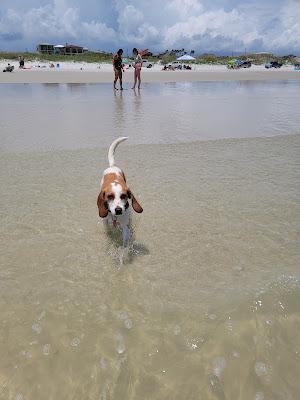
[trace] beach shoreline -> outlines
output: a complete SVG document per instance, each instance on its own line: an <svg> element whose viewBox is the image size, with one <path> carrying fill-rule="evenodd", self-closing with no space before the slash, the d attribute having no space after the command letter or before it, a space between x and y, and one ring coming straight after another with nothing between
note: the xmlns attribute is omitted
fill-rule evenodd
<svg viewBox="0 0 300 400"><path fill-rule="evenodd" d="M1 72L0 75L0 83L81 83L85 84L90 83L111 83L114 77L111 64L81 63L59 63L59 68L50 68L48 63L43 63L29 62L25 65L30 69L20 70L15 62L10 62L16 69L11 73L3 73L2 71L9 61L9 60L0 63ZM214 81L228 81L237 80L244 81L267 80L295 80L300 79L300 72L293 70L292 66L285 66L277 70L268 70L261 66L254 66L250 69L232 70L228 70L225 65L193 65L192 70L162 71L162 65L155 65L150 69L143 69L142 74L142 81L147 83L156 82L173 82ZM123 79L125 83L129 83L133 82L133 69L125 69Z"/></svg>

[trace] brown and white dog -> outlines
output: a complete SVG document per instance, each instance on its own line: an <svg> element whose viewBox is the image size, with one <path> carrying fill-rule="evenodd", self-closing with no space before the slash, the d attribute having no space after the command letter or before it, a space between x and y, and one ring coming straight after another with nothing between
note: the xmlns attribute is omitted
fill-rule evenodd
<svg viewBox="0 0 300 400"><path fill-rule="evenodd" d="M129 200L131 200L132 206L135 212L142 213L143 209L138 202L127 185L124 173L119 167L115 166L114 154L116 148L119 144L127 139L127 137L120 137L113 142L110 146L108 153L109 168L108 168L103 172L103 176L101 182L101 190L97 202L100 217L104 219L105 223L115 227L120 226L122 230L123 240L123 245L127 247L130 237L130 219Z"/></svg>

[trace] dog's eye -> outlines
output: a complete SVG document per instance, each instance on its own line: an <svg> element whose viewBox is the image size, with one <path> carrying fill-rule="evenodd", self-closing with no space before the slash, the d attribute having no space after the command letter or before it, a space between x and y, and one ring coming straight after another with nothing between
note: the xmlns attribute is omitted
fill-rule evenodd
<svg viewBox="0 0 300 400"><path fill-rule="evenodd" d="M121 200L125 200L126 199L126 195L125 194L121 194L120 198Z"/></svg>
<svg viewBox="0 0 300 400"><path fill-rule="evenodd" d="M108 195L107 197L109 201L114 200L114 195L112 194Z"/></svg>

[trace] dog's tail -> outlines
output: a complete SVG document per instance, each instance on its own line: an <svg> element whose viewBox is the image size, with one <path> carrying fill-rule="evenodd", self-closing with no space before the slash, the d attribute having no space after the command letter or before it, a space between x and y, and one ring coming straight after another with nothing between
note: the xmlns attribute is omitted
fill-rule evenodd
<svg viewBox="0 0 300 400"><path fill-rule="evenodd" d="M110 145L110 147L108 152L108 156L109 166L112 167L115 165L114 154L116 149L119 144L120 143L128 139L128 137L121 137L117 139Z"/></svg>

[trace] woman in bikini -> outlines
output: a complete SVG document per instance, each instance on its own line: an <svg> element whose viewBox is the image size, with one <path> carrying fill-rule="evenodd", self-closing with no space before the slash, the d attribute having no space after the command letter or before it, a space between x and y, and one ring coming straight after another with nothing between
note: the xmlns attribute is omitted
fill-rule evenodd
<svg viewBox="0 0 300 400"><path fill-rule="evenodd" d="M137 49L135 48L133 49L134 63L134 84L132 88L133 89L135 89L137 81L138 81L138 89L140 89L141 81L141 70L143 62L141 55L139 54Z"/></svg>
<svg viewBox="0 0 300 400"><path fill-rule="evenodd" d="M123 90L122 83L122 79L123 63L122 59L123 49L119 49L117 53L114 55L113 62L113 66L115 74L114 85L114 90L118 90L116 87L117 80L119 79L120 83L120 90Z"/></svg>

